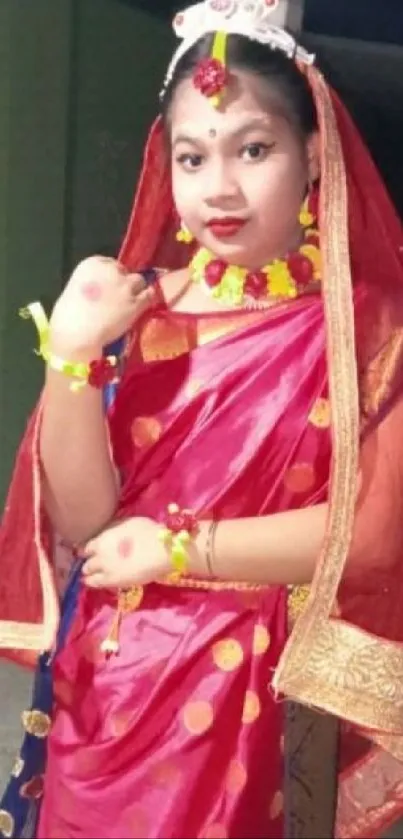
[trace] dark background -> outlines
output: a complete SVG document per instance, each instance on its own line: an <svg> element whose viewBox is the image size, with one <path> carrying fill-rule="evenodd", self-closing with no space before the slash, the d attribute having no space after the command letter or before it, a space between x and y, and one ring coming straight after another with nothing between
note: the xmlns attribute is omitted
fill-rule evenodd
<svg viewBox="0 0 403 839"><path fill-rule="evenodd" d="M375 41L403 44L403 0L305 0L305 7L304 28L312 32L340 37L344 37ZM176 11L190 4L189 0L182 2L175 0L117 0L117 1L140 8L165 18L170 19Z"/></svg>

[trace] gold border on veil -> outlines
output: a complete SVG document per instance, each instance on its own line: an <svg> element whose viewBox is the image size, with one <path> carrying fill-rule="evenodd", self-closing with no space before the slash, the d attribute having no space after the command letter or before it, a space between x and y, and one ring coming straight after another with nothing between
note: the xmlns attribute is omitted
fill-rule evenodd
<svg viewBox="0 0 403 839"><path fill-rule="evenodd" d="M342 149L330 92L324 79L316 68L308 68L308 76L317 106L321 138L321 174L322 186L320 216L323 268L323 291L327 331L327 349L329 364L329 382L333 427L333 459L331 472L329 514L323 547L305 609L296 622L273 679L274 690L292 699L350 720L363 728L374 730L374 739L397 756L402 756L403 749L396 735L403 733L403 652L399 645L381 639L342 621L332 619L331 615L351 542L354 520L359 460L359 425L360 419L353 302L348 236L348 216L346 174Z"/></svg>

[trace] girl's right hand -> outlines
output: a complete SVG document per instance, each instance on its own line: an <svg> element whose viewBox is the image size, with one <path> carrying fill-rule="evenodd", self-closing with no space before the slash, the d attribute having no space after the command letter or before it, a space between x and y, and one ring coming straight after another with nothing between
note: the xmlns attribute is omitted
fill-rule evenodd
<svg viewBox="0 0 403 839"><path fill-rule="evenodd" d="M100 354L103 348L126 333L146 310L152 306L155 299L153 288L147 288L141 274L129 274L122 265L112 258L97 256L86 259L77 266L55 306L50 321L50 339L52 351L62 353L69 352L72 361L75 354L84 360L85 354Z"/></svg>

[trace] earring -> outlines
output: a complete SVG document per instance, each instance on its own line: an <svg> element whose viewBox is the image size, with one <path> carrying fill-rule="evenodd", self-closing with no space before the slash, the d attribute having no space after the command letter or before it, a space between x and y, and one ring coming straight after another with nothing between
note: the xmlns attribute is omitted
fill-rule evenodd
<svg viewBox="0 0 403 839"><path fill-rule="evenodd" d="M176 235L176 240L184 244L191 244L193 240L193 235L182 221L180 228Z"/></svg>
<svg viewBox="0 0 403 839"><path fill-rule="evenodd" d="M308 228L312 226L315 221L315 217L312 211L311 206L311 197L312 193L309 191L302 205L299 215L299 222L302 228Z"/></svg>
<svg viewBox="0 0 403 839"><path fill-rule="evenodd" d="M310 183L308 186L308 190L299 214L299 222L301 226L306 229L318 225L319 209L319 198L320 188L318 183Z"/></svg>

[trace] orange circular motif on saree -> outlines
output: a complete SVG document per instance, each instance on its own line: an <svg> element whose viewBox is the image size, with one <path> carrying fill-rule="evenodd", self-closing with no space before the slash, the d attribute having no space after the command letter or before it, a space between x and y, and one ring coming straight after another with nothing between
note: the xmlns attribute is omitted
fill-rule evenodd
<svg viewBox="0 0 403 839"><path fill-rule="evenodd" d="M219 669L225 672L230 672L234 670L242 663L244 656L242 646L236 639L229 638L216 642L213 646L212 651L214 662Z"/></svg>
<svg viewBox="0 0 403 839"><path fill-rule="evenodd" d="M302 494L310 490L315 485L315 472L313 466L308 463L297 463L289 469L285 476L284 481L287 489L291 492L298 494Z"/></svg>
<svg viewBox="0 0 403 839"><path fill-rule="evenodd" d="M209 825L206 829L203 835L203 839L228 839L228 833L225 826L218 822Z"/></svg>
<svg viewBox="0 0 403 839"><path fill-rule="evenodd" d="M283 810L284 802L284 797L282 791L278 790L273 797L271 802L269 814L271 820L276 820L281 814Z"/></svg>
<svg viewBox="0 0 403 839"><path fill-rule="evenodd" d="M150 770L150 776L153 782L158 786L169 787L179 783L182 777L182 772L178 765L172 760L168 760L163 761L155 766Z"/></svg>
<svg viewBox="0 0 403 839"><path fill-rule="evenodd" d="M162 427L160 422L154 417L137 417L133 422L131 428L131 436L134 444L137 448L142 449L148 448L158 441L162 432Z"/></svg>
<svg viewBox="0 0 403 839"><path fill-rule="evenodd" d="M261 709L261 703L259 697L255 691L247 690L245 696L242 718L242 722L245 724L251 724L259 717Z"/></svg>
<svg viewBox="0 0 403 839"><path fill-rule="evenodd" d="M190 733L196 735L201 735L211 727L214 717L212 703L202 700L187 703L183 710L183 721L185 726Z"/></svg>
<svg viewBox="0 0 403 839"><path fill-rule="evenodd" d="M150 818L147 814L140 806L136 804L128 812L126 820L128 830L127 835L131 837L131 839L143 839L149 835Z"/></svg>
<svg viewBox="0 0 403 839"><path fill-rule="evenodd" d="M325 429L329 428L331 421L331 414L330 401L325 398L319 398L315 402L309 415L309 422L318 429Z"/></svg>
<svg viewBox="0 0 403 839"><path fill-rule="evenodd" d="M112 736L117 737L117 738L125 735L129 729L131 724L132 718L132 712L127 710L123 711L115 712L110 718L110 727Z"/></svg>
<svg viewBox="0 0 403 839"><path fill-rule="evenodd" d="M229 792L235 794L239 793L245 785L247 780L247 772L245 767L241 761L237 759L233 759L230 764L229 767L226 780L226 787Z"/></svg>
<svg viewBox="0 0 403 839"><path fill-rule="evenodd" d="M265 626L261 624L256 624L254 628L253 642L252 649L254 655L262 655L269 649L271 640L270 635Z"/></svg>

